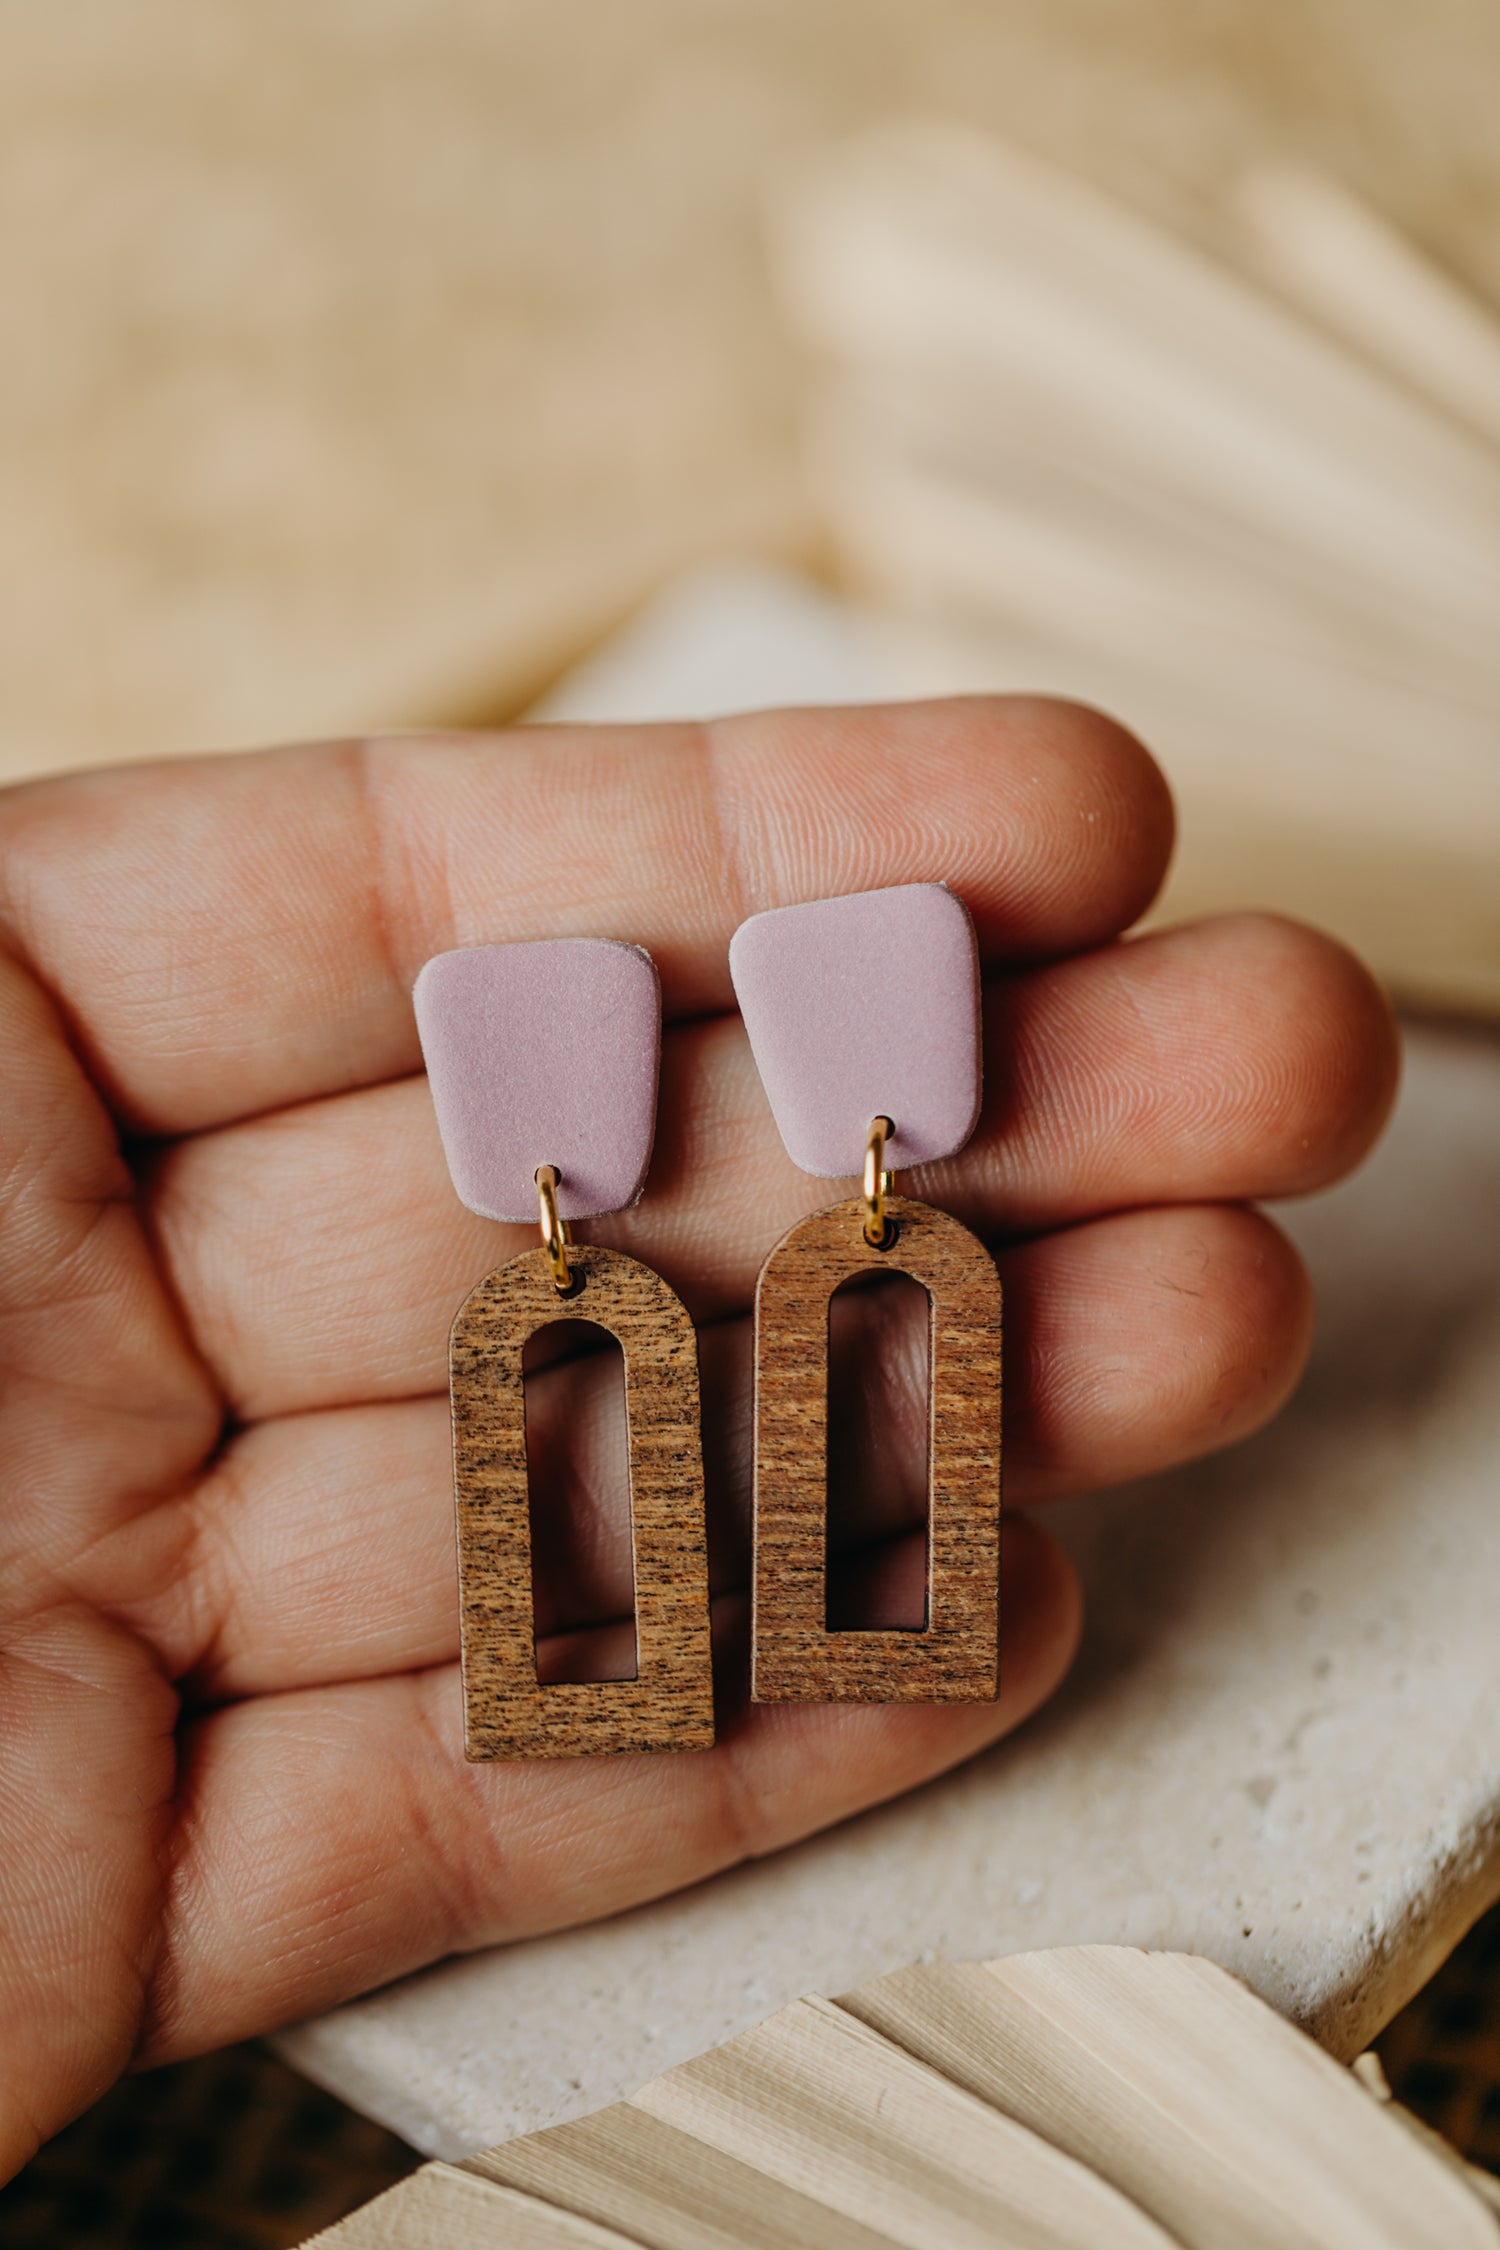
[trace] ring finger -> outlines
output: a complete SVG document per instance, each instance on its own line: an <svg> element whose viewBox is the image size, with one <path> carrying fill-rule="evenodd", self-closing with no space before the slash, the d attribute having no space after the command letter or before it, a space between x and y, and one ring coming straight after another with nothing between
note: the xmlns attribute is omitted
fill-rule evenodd
<svg viewBox="0 0 1500 2250"><path fill-rule="evenodd" d="M431 1398L280 1418L244 1432L178 1512L182 1565L126 1614L200 1694L217 1700L447 1662L457 1646L447 1401ZM1001 1253L1007 1320L1006 1502L1021 1505L1158 1471L1243 1436L1273 1414L1298 1376L1311 1330L1307 1284L1295 1252L1270 1221L1236 1206L1203 1206L1122 1214ZM539 1373L527 1387L537 1519L538 1630L568 1630L629 1613L631 1582L618 1379L602 1354ZM887 1538L921 1520L925 1491L924 1323L875 1294L849 1307L861 1326L848 1359L872 1373L843 1419L850 1433L832 1519L835 1538L856 1546ZM716 1589L744 1583L749 1569L751 1336L743 1318L704 1330L702 1352L710 1550ZM119 1564L105 1552L96 1567L111 1580Z"/></svg>

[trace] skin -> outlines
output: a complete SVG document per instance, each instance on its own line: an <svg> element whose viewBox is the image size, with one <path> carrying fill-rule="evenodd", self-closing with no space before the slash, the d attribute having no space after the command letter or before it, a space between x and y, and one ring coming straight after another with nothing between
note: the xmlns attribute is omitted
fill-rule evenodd
<svg viewBox="0 0 1500 2250"><path fill-rule="evenodd" d="M1167 788L1134 738L1091 711L1016 699L751 716L700 728L570 729L338 745L67 777L0 795L0 2022L0 2177L133 2064L178 2058L310 2013L439 1957L612 1913L766 1852L932 1777L1020 1724L1061 1680L1081 1629L1075 1580L1030 1506L1189 1460L1259 1427L1295 1385L1310 1337L1309 1293L1294 1251L1248 1201L1320 1188L1360 1160L1389 1110L1398 1064L1387 1007L1358 963L1309 929L1250 915L1120 941L1159 886L1173 840ZM469 1286L531 1239L470 1217L451 1195L423 1079L408 993L422 960L445 947L570 934L630 937L658 960L667 1010L658 1150L643 1203L589 1230L662 1270L701 1325L722 1731L713 1754L469 1768L462 1759L444 1357L450 1316ZM743 1593L748 1529L749 1307L759 1261L793 1219L831 1199L781 1152L733 1009L725 947L746 913L808 897L943 877L973 911L986 965L990 1096L971 1147L901 1185L954 1211L996 1246L1008 1295L1005 1690L992 1708L746 1706ZM556 1358L531 1387L541 1511L571 1535L542 1543L539 1600L549 1666L607 1670L628 1637L628 1554L607 1491L620 1407L608 1357ZM840 1310L851 1336L834 1519L856 1604L901 1616L920 1573L921 1373L909 1302L881 1291Z"/></svg>

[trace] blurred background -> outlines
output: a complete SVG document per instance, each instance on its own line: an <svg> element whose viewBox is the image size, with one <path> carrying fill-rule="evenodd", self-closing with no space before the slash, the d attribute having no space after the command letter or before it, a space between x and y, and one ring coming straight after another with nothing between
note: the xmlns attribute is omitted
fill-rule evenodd
<svg viewBox="0 0 1500 2250"><path fill-rule="evenodd" d="M1469 0L576 0L564 10L525 0L0 1L0 780L87 764L381 728L489 724L523 715L672 716L753 703L986 687L1078 692L1113 707L1162 754L1184 809L1184 841L1165 912L1254 902L1299 910L1359 943L1410 1006L1500 1016L1500 134L1500 11ZM124 2090L0 2198L3 2241L289 2242L378 2186L405 2153L256 2051ZM1500 2134L1488 1993L1497 1941L1480 1933L1424 2016L1387 2035L1398 2088L1493 2163Z"/></svg>
<svg viewBox="0 0 1500 2250"><path fill-rule="evenodd" d="M1062 688L1114 704L1164 755L1188 816L1172 909L1243 898L1320 912L1424 1002L1493 1009L1500 999L1497 550L1500 515L1500 17L1469 0L638 0L547 9L525 0L220 0L0 4L0 586L0 774L356 730L508 719L669 588L680 598L607 695L648 709L978 685ZM684 572L747 560L797 572L794 581L714 577L681 606ZM835 615L803 597L807 577L858 601Z"/></svg>

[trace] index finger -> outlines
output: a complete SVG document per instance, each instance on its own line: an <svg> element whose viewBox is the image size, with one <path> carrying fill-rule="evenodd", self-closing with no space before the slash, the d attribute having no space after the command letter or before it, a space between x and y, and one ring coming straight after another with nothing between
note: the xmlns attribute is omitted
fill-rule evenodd
<svg viewBox="0 0 1500 2250"><path fill-rule="evenodd" d="M692 1015L731 1006L726 944L739 920L765 907L910 881L945 880L969 905L987 959L1033 959L1085 949L1129 926L1156 893L1171 849L1171 799L1155 763L1130 734L1096 712L1042 698L975 698L907 705L756 713L696 726L518 728L498 735L391 738L83 774L11 790L0 802L0 921L62 1003L98 1084L128 1129L174 1135L418 1069L410 987L425 958L452 946L578 934L629 939L656 957L669 1015Z"/></svg>

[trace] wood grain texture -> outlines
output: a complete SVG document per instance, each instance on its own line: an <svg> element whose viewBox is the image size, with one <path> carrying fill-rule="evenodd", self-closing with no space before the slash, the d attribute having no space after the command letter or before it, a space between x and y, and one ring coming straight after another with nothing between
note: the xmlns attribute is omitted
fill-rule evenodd
<svg viewBox="0 0 1500 2250"><path fill-rule="evenodd" d="M755 1514L753 1700L957 1702L994 1699L999 1688L998 1647L1001 1385L1001 1289L994 1262L978 1239L948 1214L898 1195L886 1203L896 1240L884 1251L864 1240L864 1202L855 1198L801 1221L774 1249L761 1272L756 1299ZM926 1287L930 1300L928 1595L925 1631L827 1630L827 1308L835 1288L852 1276L895 1269Z"/></svg>
<svg viewBox="0 0 1500 2250"><path fill-rule="evenodd" d="M705 1520L696 1334L685 1308L661 1276L621 1252L574 1244L568 1253L578 1287L560 1299L544 1248L529 1251L485 1278L465 1301L454 1324L450 1350L467 1754L472 1761L712 1747L714 1736ZM532 1333L561 1318L590 1320L619 1339L625 1361L638 1661L635 1679L541 1686L537 1679L522 1354Z"/></svg>

